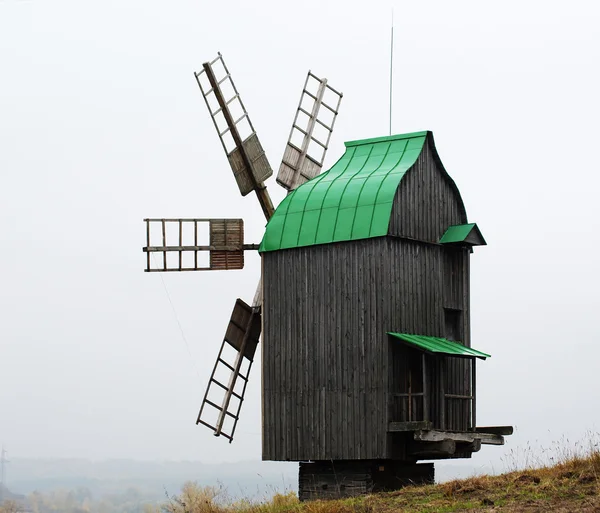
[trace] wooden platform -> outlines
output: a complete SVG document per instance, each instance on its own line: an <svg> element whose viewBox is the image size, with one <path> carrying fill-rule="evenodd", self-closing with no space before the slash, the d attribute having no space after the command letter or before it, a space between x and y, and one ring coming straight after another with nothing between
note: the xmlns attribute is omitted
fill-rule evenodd
<svg viewBox="0 0 600 513"><path fill-rule="evenodd" d="M393 422L389 424L388 432L394 435L404 437L406 445L406 456L416 461L426 459L469 458L472 453L479 451L482 445L504 445L504 436L512 434L513 428L509 426L478 427L473 431L451 431L432 429L431 422L425 421L421 422Z"/></svg>

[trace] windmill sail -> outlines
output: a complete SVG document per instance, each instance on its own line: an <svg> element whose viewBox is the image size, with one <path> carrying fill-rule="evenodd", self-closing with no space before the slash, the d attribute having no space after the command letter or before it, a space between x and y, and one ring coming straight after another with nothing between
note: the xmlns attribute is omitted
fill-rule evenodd
<svg viewBox="0 0 600 513"><path fill-rule="evenodd" d="M244 250L257 249L256 244L244 244L244 228L242 219L182 219L145 219L146 227L146 246L142 249L147 255L146 272L225 270L243 269L244 265ZM151 259L153 252L162 255L157 259ZM202 240L204 235L208 240Z"/></svg>
<svg viewBox="0 0 600 513"><path fill-rule="evenodd" d="M231 442L235 432L255 352L259 341L261 327L262 283L261 279L251 307L238 298L235 306L203 399L196 423L210 427L216 436L222 435ZM224 148L242 195L255 191L268 221L274 210L262 181L273 174L241 100L220 54L216 60L203 64L203 71L195 75ZM278 183L290 191L320 173L343 95L328 85L326 79L321 79L309 72L307 76L277 179ZM239 116L232 114L233 107L237 105ZM231 93L223 93L228 85ZM243 124L247 132L240 131Z"/></svg>
<svg viewBox="0 0 600 513"><path fill-rule="evenodd" d="M272 216L274 209L263 181L274 174L236 87L220 53L217 58L210 62L203 63L203 71L195 73L195 76L228 159L241 194L244 196L255 190L267 220Z"/></svg>
<svg viewBox="0 0 600 513"><path fill-rule="evenodd" d="M326 79L320 79L309 71L306 79L282 161L277 177L277 182L289 192L320 173L338 112L343 94L335 90L328 84Z"/></svg>
<svg viewBox="0 0 600 513"><path fill-rule="evenodd" d="M261 323L259 309L251 307L241 300L237 299L230 321L205 393L197 420L197 424L202 424L212 429L215 436L223 436L232 442L244 398L251 368L260 335Z"/></svg>

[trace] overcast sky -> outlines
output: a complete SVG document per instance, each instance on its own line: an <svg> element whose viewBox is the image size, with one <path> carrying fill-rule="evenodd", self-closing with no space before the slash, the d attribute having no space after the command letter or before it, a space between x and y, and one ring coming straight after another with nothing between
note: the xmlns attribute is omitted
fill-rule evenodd
<svg viewBox="0 0 600 513"><path fill-rule="evenodd" d="M395 27L393 133L432 130L443 163L460 188L470 221L478 223L488 243L472 256L472 345L494 356L478 366L478 424L512 424L518 429L505 447L485 447L468 464L501 466L515 447L567 437L575 441L587 430L600 430L599 225L599 174L600 9L595 1L509 1L346 2L302 1L213 2L134 0L0 0L0 439L15 457L125 458L224 461L260 458L260 368L255 365L234 444L213 437L208 429L194 424L202 397L236 297L251 301L259 275L259 257L250 253L243 271L210 273L170 273L163 276L175 313L158 274L143 273L144 217L244 217L248 242L260 242L265 220L254 195L241 198L192 73L222 51L273 167L277 170L308 68L345 94L325 167L342 155L343 141L387 135L390 13L394 5ZM273 178L267 184L276 203L284 194Z"/></svg>

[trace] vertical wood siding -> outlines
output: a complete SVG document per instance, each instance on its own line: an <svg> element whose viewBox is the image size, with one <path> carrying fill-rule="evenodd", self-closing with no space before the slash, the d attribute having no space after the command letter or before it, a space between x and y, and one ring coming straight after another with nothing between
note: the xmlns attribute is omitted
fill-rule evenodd
<svg viewBox="0 0 600 513"><path fill-rule="evenodd" d="M399 457L386 427L401 406L393 403L390 393L398 378L393 374L404 368L401 362L392 363L395 352L386 332L391 331L446 337L445 307L461 311L462 329L468 344L468 251L454 250L436 243L449 225L466 222L462 201L442 171L428 145L413 169L404 178L394 201L390 231L391 236L263 253L263 460L354 460ZM466 393L465 375L470 362L449 363L445 386L450 393ZM446 405L446 414L456 426L466 424L463 407ZM428 410L431 416L440 417L440 405L431 400ZM428 376L430 387L440 388L439 376Z"/></svg>
<svg viewBox="0 0 600 513"><path fill-rule="evenodd" d="M432 146L430 139L428 138L417 161L402 179L394 200L392 215L390 222L389 234L437 243L447 228L455 224L463 224L467 222L464 206L460 195L453 182L441 165Z"/></svg>
<svg viewBox="0 0 600 513"><path fill-rule="evenodd" d="M387 436L389 397L389 369L393 347L385 332L392 331L444 336L444 322L441 247L385 237L373 239L265 253L263 257L264 271L263 389L264 407L263 430L263 458L278 460L373 459L388 457Z"/></svg>

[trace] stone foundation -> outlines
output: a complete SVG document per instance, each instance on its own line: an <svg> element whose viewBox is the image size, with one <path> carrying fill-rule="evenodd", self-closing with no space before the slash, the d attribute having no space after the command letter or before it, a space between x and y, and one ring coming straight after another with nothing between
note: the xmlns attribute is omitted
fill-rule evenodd
<svg viewBox="0 0 600 513"><path fill-rule="evenodd" d="M434 463L425 463L415 464L392 460L363 460L343 461L328 461L300 462L299 471L299 497L301 501L321 499L335 499L385 491L393 491L411 484L434 483Z"/></svg>

